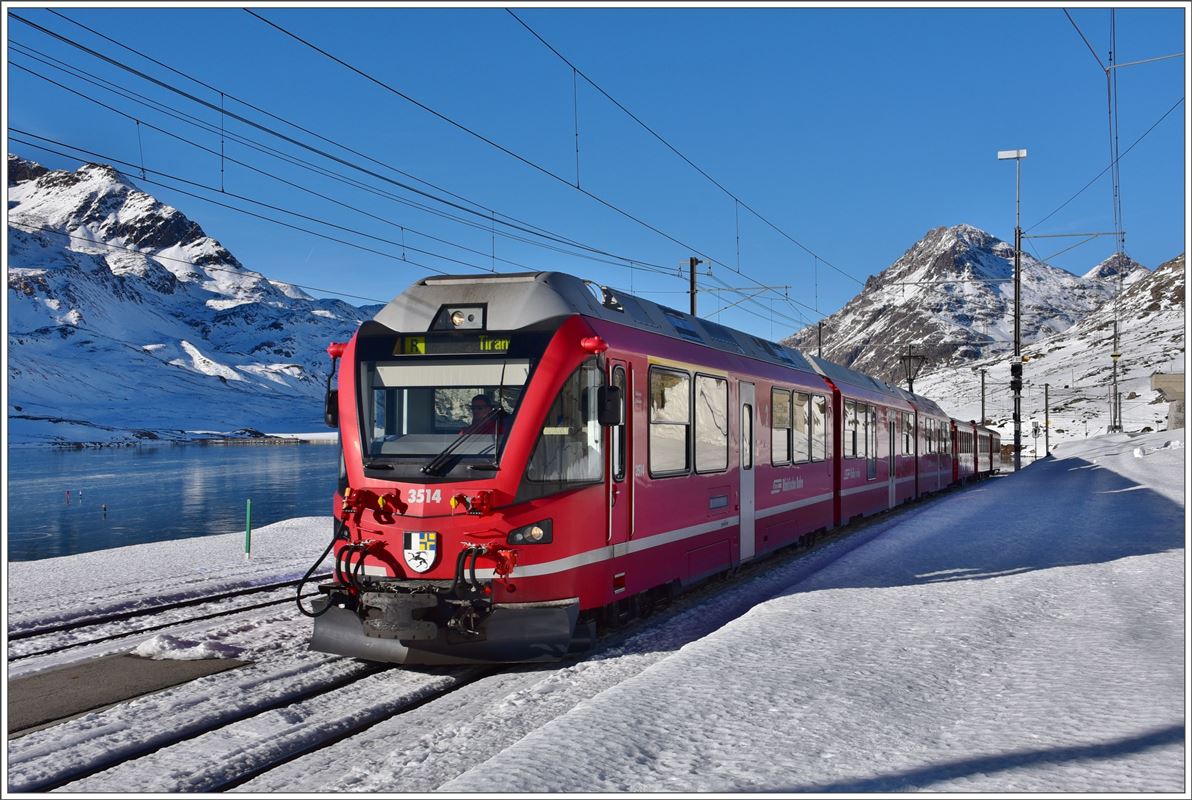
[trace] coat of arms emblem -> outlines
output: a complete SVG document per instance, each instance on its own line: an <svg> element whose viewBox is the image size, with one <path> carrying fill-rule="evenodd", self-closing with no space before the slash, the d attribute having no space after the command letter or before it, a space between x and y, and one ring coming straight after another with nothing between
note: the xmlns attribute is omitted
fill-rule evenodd
<svg viewBox="0 0 1192 800"><path fill-rule="evenodd" d="M422 573L426 572L432 568L436 562L438 553L438 534L434 532L423 532L407 531L404 535L403 557L406 565L415 572Z"/></svg>

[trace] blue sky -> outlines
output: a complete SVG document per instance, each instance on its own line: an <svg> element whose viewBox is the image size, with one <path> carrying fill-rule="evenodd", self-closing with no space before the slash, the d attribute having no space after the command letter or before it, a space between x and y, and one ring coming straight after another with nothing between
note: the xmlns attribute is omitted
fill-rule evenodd
<svg viewBox="0 0 1192 800"><path fill-rule="evenodd" d="M225 116L225 131L248 136L382 190L470 220L466 225L266 156L224 137L224 153L357 208L349 210L224 161L223 189L345 228L334 229L191 186L185 190L348 240L385 256L284 228L148 182L142 188L184 211L249 267L279 279L385 301L430 272L400 260L404 256L449 273L562 269L686 309L686 281L677 272L692 254L713 263L701 286L789 286L742 303L740 294L700 294L700 313L760 335L780 337L837 309L934 226L970 223L1012 242L1014 219L1014 164L995 160L998 149L1028 148L1022 175L1022 225L1037 234L1113 230L1109 174L1041 225L1032 227L1109 165L1105 75L1059 8L523 8L520 17L601 87L731 192L782 230L777 233L667 149L561 62L502 8L256 9L258 13L542 168L528 166L331 61L237 8L61 8L57 11L209 85L188 81L45 10L8 6L20 15L215 104L255 120L406 184L391 166L468 199L469 215L311 154ZM221 138L67 76L19 51L25 46L219 126L220 115L8 18L9 60L79 89L144 121L138 139L137 124L18 69L8 69L8 126L134 164L144 163L149 179L182 187L176 177L219 189L221 160L147 127L160 126L219 152ZM1181 103L1120 162L1122 210L1128 254L1152 268L1186 249L1187 104ZM1187 62L1178 58L1118 70L1119 143L1125 149L1185 95ZM1116 13L1118 63L1185 51L1186 7L1122 9ZM492 234L491 211L619 257L593 260ZM1110 9L1074 7L1071 14L1103 62L1108 60ZM1113 252L1110 236L1060 254L1051 263L1080 274ZM74 159L10 141L7 150L56 168L78 166ZM575 181L578 115L580 187L666 234L632 221L565 183ZM329 145L228 99L237 97L331 140ZM1078 240L1040 239L1032 251L1045 258Z"/></svg>

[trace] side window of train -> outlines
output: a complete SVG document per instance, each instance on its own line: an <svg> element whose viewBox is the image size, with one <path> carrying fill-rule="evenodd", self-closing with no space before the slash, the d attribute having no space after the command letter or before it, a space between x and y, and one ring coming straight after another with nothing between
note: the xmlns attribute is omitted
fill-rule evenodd
<svg viewBox="0 0 1192 800"><path fill-rule="evenodd" d="M691 379L688 373L670 369L651 367L649 374L650 391L649 426L649 469L652 477L685 474L689 471L689 462L691 418Z"/></svg>
<svg viewBox="0 0 1192 800"><path fill-rule="evenodd" d="M830 427L827 423L828 415L828 406L827 397L816 395L812 397L811 410L812 461L825 461L828 453L828 442L830 434Z"/></svg>
<svg viewBox="0 0 1192 800"><path fill-rule="evenodd" d="M810 403L808 395L803 393L794 393L793 431L794 447L793 460L798 463L811 461Z"/></svg>
<svg viewBox="0 0 1192 800"><path fill-rule="evenodd" d="M866 413L866 426L867 434L866 438L867 468L867 479L872 480L876 478L878 449L877 430L877 414L876 407L870 405L865 407Z"/></svg>
<svg viewBox="0 0 1192 800"><path fill-rule="evenodd" d="M578 485L599 481L603 478L603 430L598 419L595 398L604 378L595 359L591 359L579 367L567 378L547 412L532 454L525 471L526 485L519 489L519 497L542 496L572 488Z"/></svg>
<svg viewBox="0 0 1192 800"><path fill-rule="evenodd" d="M866 455L871 461L877 458L877 418L876 407L869 405L865 407L866 417Z"/></svg>
<svg viewBox="0 0 1192 800"><path fill-rule="evenodd" d="M788 464L791 459L791 393L786 390L775 388L772 391L771 405L772 417L771 433L772 439L772 464L776 466Z"/></svg>
<svg viewBox="0 0 1192 800"><path fill-rule="evenodd" d="M624 424L615 427L612 432L612 453L613 479L619 482L624 480L626 472L626 451L627 431L629 427L629 417L628 392L625 369L621 365L614 368L612 379L612 385L621 389L622 402L625 406L625 413L623 414Z"/></svg>
<svg viewBox="0 0 1192 800"><path fill-rule="evenodd" d="M699 473L725 471L728 466L728 384L726 379L698 374L695 379L695 471Z"/></svg>
<svg viewBox="0 0 1192 800"><path fill-rule="evenodd" d="M843 457L848 458L855 457L857 449L856 411L854 402L851 400L844 400L843 415L843 444L844 450Z"/></svg>
<svg viewBox="0 0 1192 800"><path fill-rule="evenodd" d="M858 446L858 456L866 458L870 456L869 447L870 449L871 426L870 424L871 420L869 412L870 407L864 404L857 404L858 424L858 428L860 439Z"/></svg>

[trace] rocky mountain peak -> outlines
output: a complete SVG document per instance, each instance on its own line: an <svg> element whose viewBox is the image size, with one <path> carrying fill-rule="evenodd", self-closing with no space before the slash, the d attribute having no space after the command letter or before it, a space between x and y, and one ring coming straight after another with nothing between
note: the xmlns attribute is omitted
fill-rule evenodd
<svg viewBox="0 0 1192 800"><path fill-rule="evenodd" d="M152 438L187 438L179 428L206 430L260 429L317 430L327 369L326 342L345 340L365 317L365 312L340 301L316 300L295 287L247 269L188 216L137 188L126 176L105 165L87 164L74 171L52 170L9 155L8 295L9 419L21 441L136 440L144 430L156 431Z"/></svg>
<svg viewBox="0 0 1192 800"><path fill-rule="evenodd" d="M176 209L137 188L127 176L107 164L84 164L75 171L50 170L9 154L9 212L14 218L38 227L58 229L68 232L86 227L89 237L134 249L152 252L178 247L186 251L189 260L198 266L219 265L221 269L244 269L242 265L218 242L208 237L201 227ZM16 173L26 179L13 183L14 164Z"/></svg>
<svg viewBox="0 0 1192 800"><path fill-rule="evenodd" d="M1124 283L1129 284L1141 277L1148 271L1145 266L1134 260L1124 253L1119 252L1112 255L1094 267L1082 276L1084 280L1097 281L1116 281L1120 275Z"/></svg>
<svg viewBox="0 0 1192 800"><path fill-rule="evenodd" d="M931 229L890 266L867 280L862 291L839 311L824 320L824 354L827 358L895 382L901 381L898 357L911 349L928 357L931 369L993 355L1012 346L1014 246L974 226L961 224ZM1086 280L1039 261L1024 252L1022 256L1023 336L1026 342L1064 330L1103 304L1116 288L1116 282ZM818 326L808 326L785 341L795 347L815 349L818 345Z"/></svg>
<svg viewBox="0 0 1192 800"><path fill-rule="evenodd" d="M36 162L26 160L9 153L7 163L7 185L11 187L19 183L38 178L50 171Z"/></svg>

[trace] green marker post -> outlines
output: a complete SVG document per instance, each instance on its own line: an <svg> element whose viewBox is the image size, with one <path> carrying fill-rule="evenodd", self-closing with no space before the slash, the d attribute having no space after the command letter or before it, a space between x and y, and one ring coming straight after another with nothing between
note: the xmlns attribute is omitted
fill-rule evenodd
<svg viewBox="0 0 1192 800"><path fill-rule="evenodd" d="M251 498L246 499L246 515L245 546L245 555L246 561L251 559Z"/></svg>

